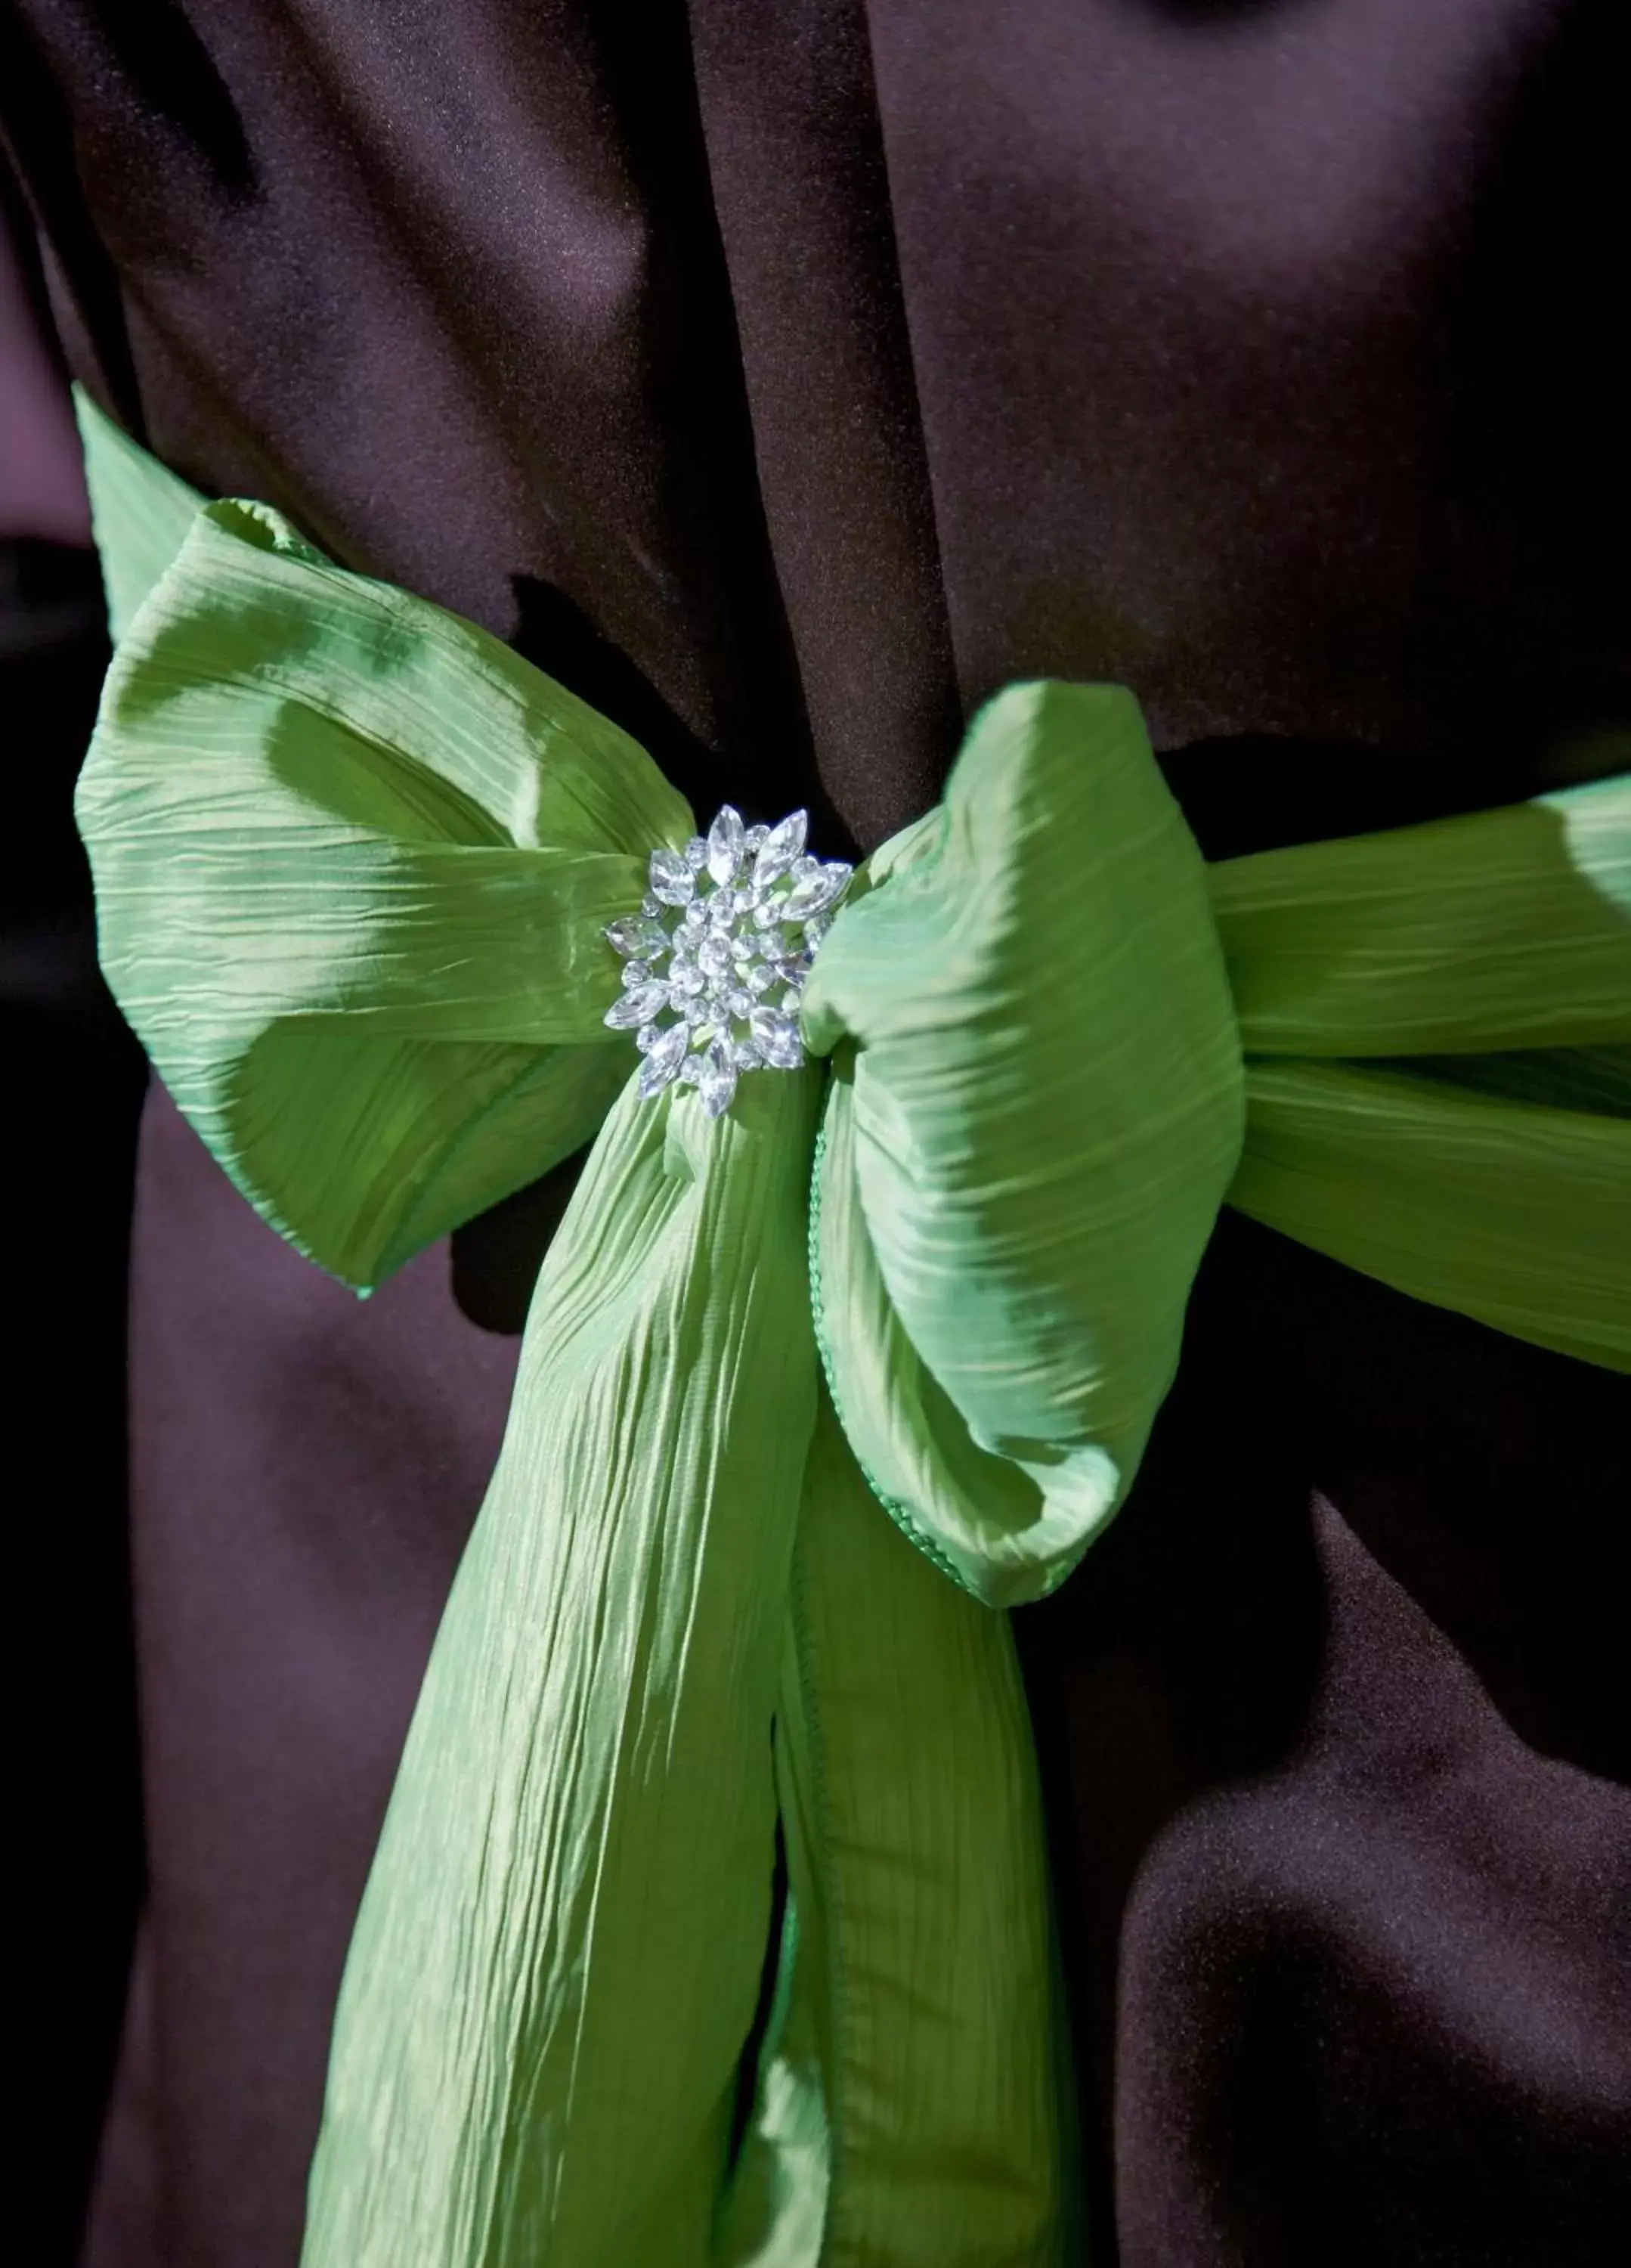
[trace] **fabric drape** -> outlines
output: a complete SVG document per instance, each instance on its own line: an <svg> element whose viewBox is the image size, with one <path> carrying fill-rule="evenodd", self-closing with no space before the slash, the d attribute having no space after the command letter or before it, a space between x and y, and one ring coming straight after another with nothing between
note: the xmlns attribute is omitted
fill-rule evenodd
<svg viewBox="0 0 1631 2268"><path fill-rule="evenodd" d="M805 1036L834 1071L750 1080L739 1111L709 1130L690 1099L638 1101L601 1018L617 987L603 925L639 902L643 852L689 833L692 814L633 740L469 622L333 565L267 506L195 504L143 456L85 409L99 540L114 556L132 514L143 530L110 579L128 615L80 796L110 982L179 1103L246 1195L298 1247L362 1289L601 1129L534 1300L503 1455L442 1628L365 1902L342 2001L307 2253L313 2261L523 2259L546 2239L575 2257L731 2257L1057 2259L1071 2243L1062 2066L1035 1778L1003 1606L1054 1589L1124 1498L1176 1364L1187 1293L1224 1198L1402 1289L1612 1367L1631 1368L1631 1131L1622 1075L1631 1030L1631 784L1612 778L1503 812L1205 868L1123 692L1047 683L1009 690L976 718L939 806L871 859L811 977ZM857 1578L900 1631L919 1630L924 1683L996 1697L926 1781L910 1712L887 1709L848 1588ZM746 2154L726 2149L765 1945L777 1809L790 1851L785 2005L767 2037ZM1536 1055L1541 1092L1399 1066L1409 1055L1478 1061ZM967 1594L922 1616L923 1562L899 1550L877 1507ZM911 1787L906 1837L866 1797ZM875 1842L834 1824L850 1802Z"/></svg>

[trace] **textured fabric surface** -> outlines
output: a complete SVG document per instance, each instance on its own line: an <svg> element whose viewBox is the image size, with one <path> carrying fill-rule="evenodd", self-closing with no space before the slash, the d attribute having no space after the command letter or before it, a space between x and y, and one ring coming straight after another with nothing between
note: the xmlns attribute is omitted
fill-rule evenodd
<svg viewBox="0 0 1631 2268"><path fill-rule="evenodd" d="M819 1076L760 1079L711 1130L693 1096L644 1103L600 1017L617 988L606 920L638 906L644 878L628 843L685 840L690 814L633 742L468 623L333 569L261 506L207 506L177 542L173 482L87 412L88 471L112 589L132 593L166 549L173 553L125 628L76 804L96 870L103 963L173 1094L245 1196L301 1250L364 1289L611 1109L538 1285L503 1452L441 1625L346 1969L304 2256L312 2262L527 2260L541 2247L586 2258L1066 2258L1063 2055L1032 1756L1006 1623L925 1597L916 1566L882 1540L852 1546L877 1618L871 1631L848 1610L846 1558L812 1550L789 1623L794 1521L849 1521L830 1455L806 1472L818 1372L808 1303L809 1187ZM776 1828L807 1895L777 1925L815 2055L767 2066L739 2213L731 2139L772 1935ZM788 2089L832 2139L783 2166ZM891 1670L920 1684L918 1710L881 1712L872 1695ZM922 1779L923 1717L933 1717L944 1768ZM1135 760L1181 829L1137 730ZM1054 703L1054 740L1080 737L1083 720ZM792 1793L777 1819L773 1735ZM489 1079L481 1040L505 1047Z"/></svg>
<svg viewBox="0 0 1631 2268"><path fill-rule="evenodd" d="M1626 447L1611 326L1625 190L1613 131L1627 27L1614 5L1474 0L1429 12L1365 0L1223 11L1159 5L958 9L672 7L393 9L194 4L143 17L75 0L28 0L4 20L0 115L55 260L58 313L78 372L204 487L285 501L334 553L466 608L637 733L699 804L726 792L768 815L810 795L810 755L863 846L925 807L968 700L1027 668L1126 678L1150 707L1169 774L1210 857L1498 801L1554 779L1559 736L1627 714ZM1216 1241L1138 1492L1080 1580L1021 1624L1049 1772L1085 2078L1084 2150L1118 2163L1123 2253L1165 2262L1282 2257L1543 2263L1623 2255L1631 2073L1598 2016L1623 1989L1627 1739L1609 1544L1627 1490L1620 1388L1415 1307L1241 1225ZM319 2070L266 2042L324 2034L338 1955L450 1557L419 1549L474 1509L502 1404L434 1257L414 1271L415 1334L399 1335L292 1259L162 1115L149 1124L136 1274L136 1523L154 1884L148 1955L92 2256L103 2261L288 2263ZM320 1632L353 1665L352 1700L273 1771L256 1729L290 1719ZM461 1241L460 1295L495 1315L531 1272L504 1249L545 1203ZM318 1473L333 1491L321 1534L361 1556L337 1588L306 1543ZM1170 2021L1194 2044L1194 2081L1129 2055ZM1264 1954L1253 1966L1212 1926L1219 1878ZM1315 1556L1310 1485L1334 1506L1342 1550ZM1408 1874L1362 1825L1382 1810L1416 1854ZM1239 2073L1283 2117L1237 2117ZM1218 1864L1234 1848L1277 1866L1252 1882ZM372 1422L423 1397L432 1426ZM1371 1807L1331 1810L1344 1771Z"/></svg>
<svg viewBox="0 0 1631 2268"><path fill-rule="evenodd" d="M1007 1618L940 1609L883 1535L885 1512L943 1578L994 1609L1055 1589L1125 1498L1173 1373L1191 1281L1225 1196L1501 1328L1631 1371L1631 774L1499 812L1206 870L1122 688L1014 686L976 717L939 805L864 864L811 976L804 1037L838 1066L753 1077L722 1118L676 1086L648 1101L603 1021L619 968L605 925L642 904L641 846L679 851L694 818L635 741L469 622L331 564L268 506L201 500L184 525L180 482L82 401L92 508L120 634L75 806L94 871L102 967L171 1094L241 1192L295 1247L361 1289L599 1129L533 1295L503 1449L438 1631L347 1962L310 2197L305 2263L589 2261L1061 2264L1077 2248L1063 2139L1069 2094L1029 1733L1018 1712ZM1337 1048L1527 1044L1544 1074L1553 1037L1621 1077L1591 1108L1323 1059ZM922 1699L883 1713L871 1697L891 1675ZM815 1454L817 1354L834 1399ZM777 1999L758 2040L760 1978L778 1970Z"/></svg>

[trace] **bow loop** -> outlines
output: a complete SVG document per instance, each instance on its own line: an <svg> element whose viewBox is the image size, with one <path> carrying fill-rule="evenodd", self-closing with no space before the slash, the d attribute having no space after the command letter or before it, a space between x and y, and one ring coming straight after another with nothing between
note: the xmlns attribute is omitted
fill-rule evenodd
<svg viewBox="0 0 1631 2268"><path fill-rule="evenodd" d="M1010 688L976 719L937 814L895 843L838 920L810 977L805 1036L835 1056L818 1178L818 1323L835 1402L857 1459L902 1526L958 1580L993 1604L1035 1596L1060 1580L1122 1498L1176 1364L1188 1289L1240 1154L1245 1100L1236 1022L1200 853L1157 768L1135 702L1119 688L1044 683Z"/></svg>
<svg viewBox="0 0 1631 2268"><path fill-rule="evenodd" d="M177 1101L265 1219L330 1270L363 1287L377 1283L423 1244L540 1174L591 1135L628 1073L628 1056L601 1022L619 981L602 928L639 903L650 847L686 839L691 812L635 741L478 628L422 600L334 566L269 507L228 502L202 507L134 615L110 674L77 804L97 880L101 950L111 984Z"/></svg>

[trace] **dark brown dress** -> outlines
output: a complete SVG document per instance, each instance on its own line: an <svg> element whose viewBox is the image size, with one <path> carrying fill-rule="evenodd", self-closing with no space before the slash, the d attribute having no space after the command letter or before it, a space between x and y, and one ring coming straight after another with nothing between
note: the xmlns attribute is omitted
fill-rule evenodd
<svg viewBox="0 0 1631 2268"><path fill-rule="evenodd" d="M827 850L871 846L931 799L972 704L1018 674L1117 678L1140 694L1194 828L1212 855L1500 800L1591 760L1561 747L1631 715L1631 438L1618 332L1631 199L1623 138L1631 12L1611 0L12 0L0 20L0 123L47 247L57 322L76 373L152 448L202 487L273 500L337 556L476 617L633 729L705 813L726 793L758 814L807 801ZM1517 1346L1226 1220L1198 1287L1184 1367L1133 1501L1057 1601L1019 1617L1051 1800L1099 2261L1138 2268L1574 2268L1631 2260L1631 1818L1623 1594L1609 1577L1631 1493L1624 1382ZM291 2268L339 1967L426 1647L498 1440L523 1297L556 1192L516 1199L359 1307L260 1226L158 1095L142 1138L133 1266L133 1550L151 1888L88 2249L89 2268Z"/></svg>

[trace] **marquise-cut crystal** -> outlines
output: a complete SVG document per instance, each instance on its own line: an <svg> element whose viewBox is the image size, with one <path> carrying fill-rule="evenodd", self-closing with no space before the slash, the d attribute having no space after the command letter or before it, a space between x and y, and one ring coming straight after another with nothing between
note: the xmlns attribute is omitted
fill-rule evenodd
<svg viewBox="0 0 1631 2268"><path fill-rule="evenodd" d="M803 1048L797 1027L789 1016L761 1005L754 1008L748 1021L752 1038L767 1062L778 1067L795 1069L803 1059Z"/></svg>
<svg viewBox="0 0 1631 2268"><path fill-rule="evenodd" d="M636 1029L654 1020L669 1003L668 987L661 983L651 983L624 993L605 1015L604 1023L614 1029Z"/></svg>
<svg viewBox="0 0 1631 2268"><path fill-rule="evenodd" d="M650 891L658 900L673 906L684 906L692 899L694 889L694 875L682 855L664 848L651 853L649 870Z"/></svg>
<svg viewBox="0 0 1631 2268"><path fill-rule="evenodd" d="M706 865L712 880L722 888L733 882L744 850L745 828L738 811L728 805L723 806L713 821L706 842Z"/></svg>
<svg viewBox="0 0 1631 2268"><path fill-rule="evenodd" d="M807 814L802 810L791 814L769 831L758 849L753 871L753 883L760 888L784 873L803 851L807 828Z"/></svg>
<svg viewBox="0 0 1631 2268"><path fill-rule="evenodd" d="M819 913L837 898L849 883L852 870L847 864L833 862L797 879L783 902L783 918L790 922L802 923Z"/></svg>
<svg viewBox="0 0 1631 2268"><path fill-rule="evenodd" d="M679 1073L685 1060L688 1034L685 1024L676 1024L663 1032L646 1055L638 1079L638 1093L643 1098L650 1098L672 1081Z"/></svg>
<svg viewBox="0 0 1631 2268"><path fill-rule="evenodd" d="M727 1108L735 1093L738 1073L730 1041L718 1036L709 1042L702 1059L697 1079L698 1094L708 1116L716 1118Z"/></svg>
<svg viewBox="0 0 1631 2268"><path fill-rule="evenodd" d="M668 941L666 934L659 923L639 916L623 917L608 925L604 933L617 953L627 957L665 950Z"/></svg>

